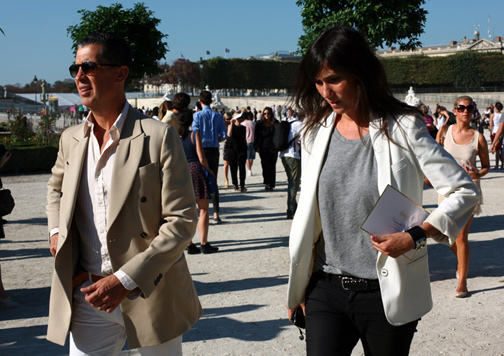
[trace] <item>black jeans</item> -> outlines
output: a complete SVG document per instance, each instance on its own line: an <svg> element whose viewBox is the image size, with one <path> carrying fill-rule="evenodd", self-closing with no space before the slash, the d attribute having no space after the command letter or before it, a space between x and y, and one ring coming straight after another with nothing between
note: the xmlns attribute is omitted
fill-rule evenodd
<svg viewBox="0 0 504 356"><path fill-rule="evenodd" d="M278 152L273 149L264 148L260 148L259 153L261 160L262 171L263 177L263 183L273 188L275 187L276 183L276 165L278 156Z"/></svg>
<svg viewBox="0 0 504 356"><path fill-rule="evenodd" d="M366 356L397 356L408 355L410 347L418 321L414 321L401 326L392 326L386 319L382 303L380 291L366 292L345 291L340 284L328 275L318 272L312 276L306 292L306 330L307 356L345 355L349 356L360 338Z"/></svg>
<svg viewBox="0 0 504 356"><path fill-rule="evenodd" d="M204 147L203 150L208 163L209 167L212 171L217 179L218 170L219 166L219 147ZM214 213L219 213L219 194L217 190L217 193L211 195Z"/></svg>
<svg viewBox="0 0 504 356"><path fill-rule="evenodd" d="M232 180L232 184L236 187L238 187L238 171L239 169L240 181L239 185L241 189L245 187L246 173L246 162L247 156L246 152L240 152L232 150L228 150L228 161L231 173Z"/></svg>

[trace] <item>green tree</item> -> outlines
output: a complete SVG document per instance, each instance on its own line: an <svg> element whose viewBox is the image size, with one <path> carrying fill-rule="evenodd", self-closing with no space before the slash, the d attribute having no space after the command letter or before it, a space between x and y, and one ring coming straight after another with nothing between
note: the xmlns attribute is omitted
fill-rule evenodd
<svg viewBox="0 0 504 356"><path fill-rule="evenodd" d="M187 86L198 86L200 83L200 71L198 63L192 62L190 60L182 58L178 58L169 68L167 74L162 78L168 83L177 84L181 84L183 88Z"/></svg>
<svg viewBox="0 0 504 356"><path fill-rule="evenodd" d="M80 24L67 27L67 34L72 38L74 54L77 50L77 43L91 33L102 32L113 32L121 35L131 44L133 59L133 67L130 76L131 80L143 78L145 75L149 76L157 74L159 70L157 63L164 57L168 50L167 43L162 40L168 36L157 30L156 26L162 21L154 17L152 12L142 3L136 3L132 9L124 9L120 3L115 3L108 7L99 5L95 11L90 11L82 9L77 12L81 14L81 20Z"/></svg>
<svg viewBox="0 0 504 356"><path fill-rule="evenodd" d="M312 42L325 30L336 25L345 25L354 27L362 33L373 47L391 46L398 43L401 50L412 49L421 45L418 36L423 34L427 11L420 7L425 3L425 0L297 0L296 4L301 7L302 23L305 34L300 37L298 45L303 54Z"/></svg>

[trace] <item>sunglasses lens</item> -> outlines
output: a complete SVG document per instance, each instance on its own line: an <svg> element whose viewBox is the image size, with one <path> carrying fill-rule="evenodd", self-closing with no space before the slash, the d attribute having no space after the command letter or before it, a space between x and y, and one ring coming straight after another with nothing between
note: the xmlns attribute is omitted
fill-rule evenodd
<svg viewBox="0 0 504 356"><path fill-rule="evenodd" d="M79 68L80 67L74 64L73 64L69 67L69 71L72 78L75 78L76 74L77 75Z"/></svg>
<svg viewBox="0 0 504 356"><path fill-rule="evenodd" d="M96 63L92 62L86 62L81 65L82 71L83 69L84 74L89 75L93 75L98 66L97 65Z"/></svg>
<svg viewBox="0 0 504 356"><path fill-rule="evenodd" d="M81 68L84 74L87 75L93 75L95 72L98 66L98 64L93 62L85 62L79 65L73 64L69 67L70 74L74 79L77 74L79 70L79 68Z"/></svg>
<svg viewBox="0 0 504 356"><path fill-rule="evenodd" d="M457 107L457 111L462 112L466 110L466 108L468 112L472 112L474 109L475 108L474 105L467 105L469 106L462 105L458 105Z"/></svg>

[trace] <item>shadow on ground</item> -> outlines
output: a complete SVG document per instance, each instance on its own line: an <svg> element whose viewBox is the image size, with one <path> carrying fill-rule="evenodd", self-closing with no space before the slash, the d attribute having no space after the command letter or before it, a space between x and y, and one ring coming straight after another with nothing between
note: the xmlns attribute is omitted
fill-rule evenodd
<svg viewBox="0 0 504 356"><path fill-rule="evenodd" d="M68 347L61 347L46 340L47 326L44 321L44 325L40 325L24 326L12 328L7 328L0 330L0 355L14 355L18 356L44 354L45 355L68 355ZM0 311L0 320L3 325L7 325L14 321L26 320L48 316L48 304L50 289L49 287L42 288L9 290L9 293L15 300L20 302L21 306L13 309L4 309Z"/></svg>

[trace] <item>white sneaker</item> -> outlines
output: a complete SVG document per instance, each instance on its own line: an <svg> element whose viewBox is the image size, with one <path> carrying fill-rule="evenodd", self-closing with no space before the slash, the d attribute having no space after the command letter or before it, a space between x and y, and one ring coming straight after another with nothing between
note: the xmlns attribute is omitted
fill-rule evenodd
<svg viewBox="0 0 504 356"><path fill-rule="evenodd" d="M249 176L249 177L253 175L251 170L247 170L247 176Z"/></svg>

